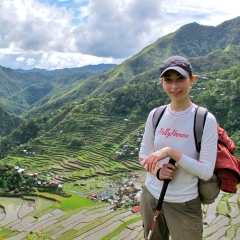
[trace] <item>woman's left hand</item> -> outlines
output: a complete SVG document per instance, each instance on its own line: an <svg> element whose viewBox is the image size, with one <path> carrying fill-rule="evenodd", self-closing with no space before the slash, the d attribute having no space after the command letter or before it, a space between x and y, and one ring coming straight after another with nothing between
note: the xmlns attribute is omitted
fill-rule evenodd
<svg viewBox="0 0 240 240"><path fill-rule="evenodd" d="M158 162L159 161L168 157L168 152L169 148L168 147L164 147L166 148L163 148L153 153L146 158L142 166L144 167L147 163L147 171L150 172L154 170Z"/></svg>

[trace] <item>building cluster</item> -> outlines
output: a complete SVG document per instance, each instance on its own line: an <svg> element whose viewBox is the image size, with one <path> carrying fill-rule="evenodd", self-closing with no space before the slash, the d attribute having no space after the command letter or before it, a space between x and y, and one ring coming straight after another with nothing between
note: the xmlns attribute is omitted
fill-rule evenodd
<svg viewBox="0 0 240 240"><path fill-rule="evenodd" d="M63 187L60 181L55 179L53 179L49 182L44 181L40 181L38 178L38 173L36 172L32 172L28 173L24 170L26 169L20 168L19 166L15 166L14 165L13 170L18 172L20 174L24 174L30 177L32 177L32 181L33 185L38 186L51 186L55 187L59 189L62 189ZM13 192L16 193L18 193L20 188L16 187ZM10 192L10 190L9 188L5 188L5 192Z"/></svg>
<svg viewBox="0 0 240 240"><path fill-rule="evenodd" d="M138 173L134 173L128 176L132 180L123 180L120 187L119 187L118 191L113 194L112 193L111 191L106 191L105 193L99 194L94 193L90 194L87 198L92 200L95 201L103 201L108 203L112 205L110 209L111 211L115 211L117 208L121 208L123 206L131 206L136 207L134 206L139 206L140 202L140 199L142 190L135 187L133 181L134 183L139 176L139 174Z"/></svg>
<svg viewBox="0 0 240 240"><path fill-rule="evenodd" d="M123 156L127 154L129 146L127 145L123 145L123 149L119 151L116 151L115 154L119 156ZM143 132L143 130L141 130L137 132L134 135L135 139L136 137L136 143L137 141L138 145L142 142ZM131 151L130 154L131 155L137 154L139 151L139 147L135 147L134 150Z"/></svg>
<svg viewBox="0 0 240 240"><path fill-rule="evenodd" d="M23 153L26 155L35 156L37 154L34 152L28 152L27 150L23 150Z"/></svg>

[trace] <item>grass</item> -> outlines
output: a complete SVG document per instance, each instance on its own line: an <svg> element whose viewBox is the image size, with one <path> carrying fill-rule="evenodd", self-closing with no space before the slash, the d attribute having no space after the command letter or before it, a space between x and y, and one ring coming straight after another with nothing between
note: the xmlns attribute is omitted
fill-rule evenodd
<svg viewBox="0 0 240 240"><path fill-rule="evenodd" d="M135 218L130 220L123 223L116 229L112 232L101 239L102 240L108 240L115 236L121 232L129 225L133 223L141 220L141 216L139 216Z"/></svg>
<svg viewBox="0 0 240 240"><path fill-rule="evenodd" d="M64 211L75 210L79 210L83 208L88 207L93 205L93 201L81 196L75 194L68 198L62 198L60 206L60 210ZM95 204L99 204L101 203L97 203Z"/></svg>
<svg viewBox="0 0 240 240"><path fill-rule="evenodd" d="M1 239L12 237L18 234L16 232L9 229L6 229L4 228L0 230L0 239L3 238Z"/></svg>
<svg viewBox="0 0 240 240"><path fill-rule="evenodd" d="M226 215L230 213L230 212L227 202L221 201L220 201L217 207L217 212L222 215Z"/></svg>
<svg viewBox="0 0 240 240"><path fill-rule="evenodd" d="M239 228L240 230L240 223L233 225L231 228L226 231L226 235L224 235L228 238L226 239L235 239L233 238L237 236L237 232Z"/></svg>
<svg viewBox="0 0 240 240"><path fill-rule="evenodd" d="M109 220L115 216L126 211L127 210L123 210L125 209L121 210L123 209L119 210L109 214L106 211L106 215L102 217L97 219L86 226L81 228L80 230L75 230L71 229L70 231L66 232L59 237L58 239L61 240L70 239L74 239L74 238L83 234L99 226L105 222Z"/></svg>
<svg viewBox="0 0 240 240"><path fill-rule="evenodd" d="M55 203L53 200L49 200L44 198L39 197L38 199L37 196L34 198L36 205L36 206L33 211L28 214L29 215L39 218L37 217L40 217L45 214L52 211L53 209L53 207ZM57 209L57 206L56 207Z"/></svg>
<svg viewBox="0 0 240 240"><path fill-rule="evenodd" d="M109 176L119 174L119 172L128 172L140 169L137 154L134 156L126 156L126 163L120 158L116 156L115 152L120 149L122 149L123 144L132 143L129 145L139 144L134 141L134 134L139 126L143 123L141 122L125 124L121 116L116 123L116 116L103 115L98 115L99 124L98 128L84 127L80 128L74 125L71 131L64 130L62 135L54 134L54 132L59 132L65 125L66 129L71 122L66 121L64 126L58 126L49 133L45 133L42 138L42 142L37 144L45 151L41 153L36 152L36 157L26 156L20 152L8 156L9 161L18 161L26 164L26 170L39 172L39 180L46 181L46 173L53 173L52 178L56 178L63 181L63 183L71 182L75 182L79 180L99 176ZM67 148L66 139L71 139L71 137L76 131L85 138L86 142L82 147L72 148ZM83 122L88 122L90 116L90 120L96 118L90 114L79 114L73 111L71 118L78 117ZM58 178L59 175L64 175L63 179ZM29 145L29 149L34 146Z"/></svg>

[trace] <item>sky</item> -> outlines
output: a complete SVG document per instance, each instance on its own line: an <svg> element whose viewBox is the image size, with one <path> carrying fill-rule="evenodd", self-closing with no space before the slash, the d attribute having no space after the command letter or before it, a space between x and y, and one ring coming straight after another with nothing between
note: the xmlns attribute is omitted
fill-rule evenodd
<svg viewBox="0 0 240 240"><path fill-rule="evenodd" d="M178 29L182 26L189 23L196 22L203 25L216 26L227 20L232 19L240 15L238 7L239 0L193 0L90 0L0 0L0 66L16 69L20 68L25 69L39 68L49 70L78 67L103 63L110 63L119 64L141 51L143 48L153 43L161 37Z"/></svg>

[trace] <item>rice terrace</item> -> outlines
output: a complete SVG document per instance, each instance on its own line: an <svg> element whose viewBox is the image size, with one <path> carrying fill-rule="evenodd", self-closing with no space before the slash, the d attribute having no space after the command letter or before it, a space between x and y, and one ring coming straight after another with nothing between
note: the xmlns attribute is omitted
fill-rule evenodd
<svg viewBox="0 0 240 240"><path fill-rule="evenodd" d="M195 22L184 25L177 30L160 38L120 64L104 64L62 69L48 70L35 68L31 70L15 69L0 66L0 186L0 240L44 239L51 240L143 240L143 231L139 203L146 173L140 165L138 155L148 113L154 108L169 103L168 97L159 82L159 65L166 58L173 55L183 55L189 59L197 79L188 95L195 104L206 108L216 117L217 121L227 132L236 145L235 156L240 159L240 16L215 26L201 25ZM204 221L203 240L240 240L240 183L235 194L221 192L215 202L210 205L202 205ZM24 58L19 56L21 63L27 62ZM19 23L10 25L19 27ZM129 45L135 45L134 39ZM62 4L69 1L58 1ZM24 32L24 36L30 36ZM10 1L6 1L8 6Z"/></svg>
<svg viewBox="0 0 240 240"><path fill-rule="evenodd" d="M89 151L89 146L85 145L79 150L65 150L62 139L68 138L72 129L67 131L66 127L74 114L78 114L77 107L70 117L66 118L65 125L56 126L51 132L46 132L35 141L41 144L41 154L26 154L26 149L34 150L34 141L27 145L19 147L13 154L9 155L7 159L17 158L20 162L25 162L26 169L37 172L38 184L34 185L32 193L16 197L12 198L13 193L1 198L0 227L1 225L0 237L13 240L28 239L91 239L95 240L104 239L143 239L142 223L140 213L133 208L139 204L136 197L144 184L145 173L139 165L137 151L142 132L142 128L135 132L136 126L142 126L144 122L132 123L120 118L115 128L110 116L100 115L94 121L103 122L101 130L91 129L86 134L90 138L94 131L96 141L91 143L93 147ZM222 192L214 204L203 206L204 212L204 239L210 240L221 239L229 239L238 240L240 235L240 215L239 211L240 197L240 188L236 194L227 194ZM59 182L62 188L53 187L50 192L45 192L43 183L51 183L52 179ZM114 140L121 141L120 147L114 145ZM104 147L106 139L113 143ZM93 117L88 115L87 117L89 124ZM125 133L132 132L131 138ZM98 131L106 132L98 135ZM125 151L126 155L118 154ZM126 157L131 155L131 161ZM117 205L121 198L121 205ZM82 131L88 131L84 127ZM131 188L133 192L129 193Z"/></svg>

